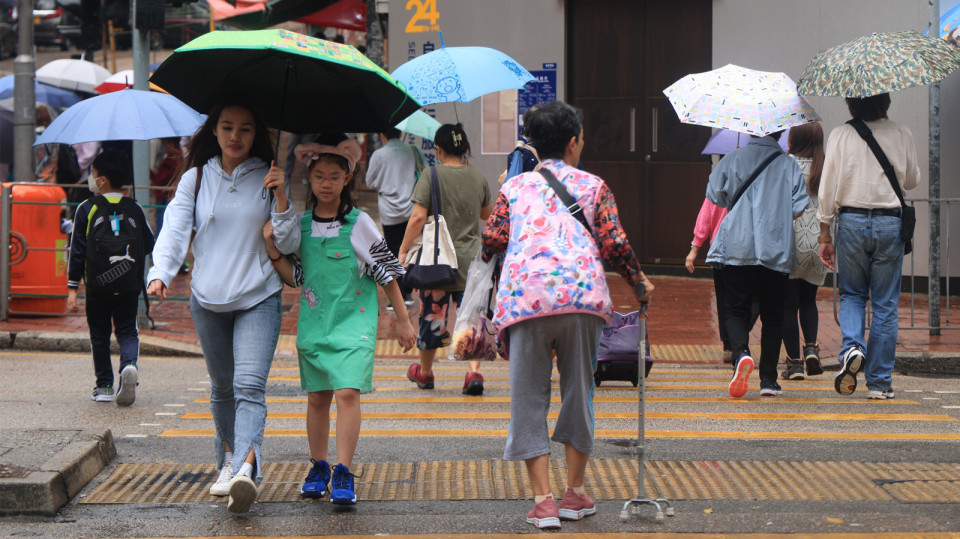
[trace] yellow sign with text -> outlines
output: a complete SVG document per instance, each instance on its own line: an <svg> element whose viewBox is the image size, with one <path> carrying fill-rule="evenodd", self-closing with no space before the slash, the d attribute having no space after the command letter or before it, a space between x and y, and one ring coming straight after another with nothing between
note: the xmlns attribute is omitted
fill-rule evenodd
<svg viewBox="0 0 960 539"><path fill-rule="evenodd" d="M414 10L414 14L408 22L405 29L406 33L413 33L432 32L439 31L439 13L437 9L437 0L408 0L405 7L407 11Z"/></svg>

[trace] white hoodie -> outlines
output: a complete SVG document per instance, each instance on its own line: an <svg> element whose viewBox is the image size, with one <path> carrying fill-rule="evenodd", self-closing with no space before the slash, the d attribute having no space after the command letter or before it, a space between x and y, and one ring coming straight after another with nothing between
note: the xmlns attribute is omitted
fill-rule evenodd
<svg viewBox="0 0 960 539"><path fill-rule="evenodd" d="M175 196L165 210L163 226L153 252L153 266L148 273L147 282L160 279L167 287L178 272L186 256L191 234L195 230L192 251L195 259L191 282L192 292L202 307L215 312L226 312L251 308L282 289L282 282L272 267L264 243L262 228L270 218L271 198L263 189L263 180L269 169L268 164L258 158L251 157L236 167L231 176L222 171L219 157L213 157L204 166L198 199L195 205L196 168L186 171L181 178Z"/></svg>

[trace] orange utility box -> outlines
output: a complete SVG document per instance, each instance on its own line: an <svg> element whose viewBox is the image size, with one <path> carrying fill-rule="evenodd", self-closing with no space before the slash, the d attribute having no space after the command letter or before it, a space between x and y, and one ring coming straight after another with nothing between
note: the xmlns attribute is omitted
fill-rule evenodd
<svg viewBox="0 0 960 539"><path fill-rule="evenodd" d="M69 238L60 231L61 213L67 196L62 188L53 184L12 185L10 253L11 260L10 309L12 313L23 312L61 314L66 310L67 261L70 254L65 250L36 250L41 249L66 249ZM37 294L42 296L23 296L19 294ZM46 297L51 295L64 295L58 298Z"/></svg>

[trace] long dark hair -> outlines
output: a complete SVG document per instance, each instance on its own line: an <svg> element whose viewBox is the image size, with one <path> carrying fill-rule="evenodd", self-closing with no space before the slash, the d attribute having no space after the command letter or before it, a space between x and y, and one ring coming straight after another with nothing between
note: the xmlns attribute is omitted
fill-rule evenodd
<svg viewBox="0 0 960 539"><path fill-rule="evenodd" d="M336 220L345 226L346 222L345 217L355 206L352 196L352 186L353 176L345 183L340 195L340 201L337 211ZM319 158L306 165L305 175L308 179L312 171L319 162L324 161L334 163L341 167L347 173L351 173L349 163L343 156L332 154L320 154ZM318 135L314 141L319 144L332 146L336 146L349 137L342 133ZM311 212L316 208L318 201L311 188L307 189L307 199L305 203L306 210Z"/></svg>
<svg viewBox="0 0 960 539"><path fill-rule="evenodd" d="M822 127L818 121L790 127L788 138L788 153L798 157L811 158L812 160L809 176L807 180L808 193L812 196L817 196L824 162L823 137Z"/></svg>
<svg viewBox="0 0 960 539"><path fill-rule="evenodd" d="M226 108L234 106L242 107L250 111L254 118L255 128L255 136L250 152L250 156L259 158L269 164L274 158L274 146L265 120L259 110L239 98L229 97L220 101L211 110L205 122L191 139L187 147L186 156L181 162L181 167L177 175L177 182L184 172L193 168L202 167L210 158L222 155L222 150L214 133L214 129L219 121L222 111Z"/></svg>

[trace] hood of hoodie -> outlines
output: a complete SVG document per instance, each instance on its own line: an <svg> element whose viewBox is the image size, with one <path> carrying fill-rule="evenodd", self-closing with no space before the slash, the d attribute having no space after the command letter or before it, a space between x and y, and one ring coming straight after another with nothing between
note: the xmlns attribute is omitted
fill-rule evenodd
<svg viewBox="0 0 960 539"><path fill-rule="evenodd" d="M270 166L260 158L250 158L239 165L229 175L222 169L219 158L212 158L204 165L199 194L194 209L195 237L193 242L194 266L192 273L192 287L202 305L215 310L230 310L251 307L282 288L282 284L270 265L262 234L262 228L269 219L272 199L263 187L263 180Z"/></svg>

